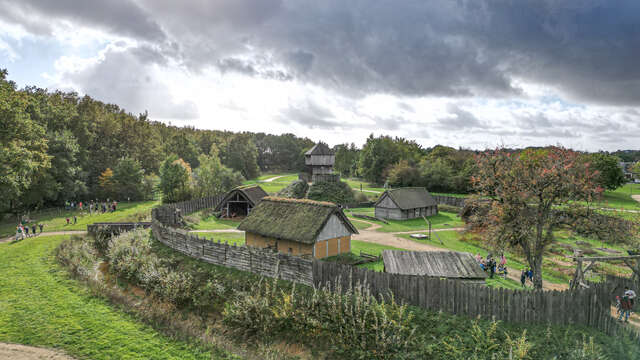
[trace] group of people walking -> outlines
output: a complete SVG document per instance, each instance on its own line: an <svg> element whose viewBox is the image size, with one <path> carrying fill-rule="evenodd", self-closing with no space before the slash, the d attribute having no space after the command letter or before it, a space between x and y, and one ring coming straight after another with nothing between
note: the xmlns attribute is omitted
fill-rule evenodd
<svg viewBox="0 0 640 360"><path fill-rule="evenodd" d="M493 278L496 273L506 279L508 273L506 265L506 258L503 253L500 257L499 263L498 264L491 254L488 254L485 260L478 252L475 257L475 258L479 265L484 271L489 273L489 277Z"/></svg>
<svg viewBox="0 0 640 360"><path fill-rule="evenodd" d="M522 285L522 287L526 287L526 283L528 279L533 285L533 272L531 268L527 268L522 270L520 278L520 281Z"/></svg>
<svg viewBox="0 0 640 360"><path fill-rule="evenodd" d="M17 226L16 231L16 236L15 240L18 241L23 239L26 237L36 236L38 228L42 234L44 225L41 223L38 224L34 223L30 226L25 220Z"/></svg>
<svg viewBox="0 0 640 360"><path fill-rule="evenodd" d="M117 209L117 201L108 199L101 202L92 200L88 203L84 203L81 201L77 202L71 201L65 201L65 210L71 211L78 210L82 212L86 206L91 216L94 212L97 213L115 212Z"/></svg>

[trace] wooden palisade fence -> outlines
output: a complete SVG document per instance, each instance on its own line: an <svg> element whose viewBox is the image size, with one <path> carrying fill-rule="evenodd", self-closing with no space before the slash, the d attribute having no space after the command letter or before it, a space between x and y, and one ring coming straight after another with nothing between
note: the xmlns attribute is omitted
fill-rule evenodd
<svg viewBox="0 0 640 360"><path fill-rule="evenodd" d="M397 301L434 311L442 311L454 314L520 323L544 323L560 325L581 325L593 327L611 335L630 331L619 325L611 315L611 306L617 290L627 279L613 279L597 284L591 284L589 289L554 291L513 290L476 285L455 280L448 280L418 276L383 273L341 264L301 258L279 253L268 249L256 249L243 246L235 246L203 239L188 234L185 230L174 228L179 222L179 215L214 207L223 198L219 196L159 207L152 212L152 228L154 237L166 245L189 256L214 264L251 272L264 276L288 280L316 287L323 287L336 291L344 291L354 286L363 286L375 296L387 298L392 295Z"/></svg>

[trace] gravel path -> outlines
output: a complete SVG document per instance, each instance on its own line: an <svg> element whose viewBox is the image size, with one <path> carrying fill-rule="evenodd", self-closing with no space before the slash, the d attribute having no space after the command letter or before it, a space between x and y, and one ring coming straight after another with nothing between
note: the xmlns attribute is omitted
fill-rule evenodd
<svg viewBox="0 0 640 360"><path fill-rule="evenodd" d="M72 360L74 359L58 351L48 349L15 344L0 343L0 359L25 360Z"/></svg>
<svg viewBox="0 0 640 360"><path fill-rule="evenodd" d="M39 236L43 235L45 236L64 235L82 235L87 233L86 231L82 230L70 230L68 231L53 231L49 232L39 233L35 236ZM0 239L0 243L8 242L11 241L15 240L15 235L6 238Z"/></svg>
<svg viewBox="0 0 640 360"><path fill-rule="evenodd" d="M271 178L260 181L262 182L271 182L280 178L287 176L288 175L280 175L282 176L278 176Z"/></svg>
<svg viewBox="0 0 640 360"><path fill-rule="evenodd" d="M632 198L638 202L640 202L640 195L632 195Z"/></svg>

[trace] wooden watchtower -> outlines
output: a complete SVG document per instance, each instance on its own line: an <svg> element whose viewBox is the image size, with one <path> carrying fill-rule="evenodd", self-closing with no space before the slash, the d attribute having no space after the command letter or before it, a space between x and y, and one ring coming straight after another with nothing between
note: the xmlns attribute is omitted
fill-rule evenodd
<svg viewBox="0 0 640 360"><path fill-rule="evenodd" d="M305 164L309 175L312 182L318 182L327 181L332 182L339 181L338 175L333 173L333 168L335 161L335 153L324 143L320 142L305 153Z"/></svg>

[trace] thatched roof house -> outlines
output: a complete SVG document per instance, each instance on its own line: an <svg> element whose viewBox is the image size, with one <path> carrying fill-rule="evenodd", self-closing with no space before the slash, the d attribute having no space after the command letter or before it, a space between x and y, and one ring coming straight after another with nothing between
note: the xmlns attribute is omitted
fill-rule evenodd
<svg viewBox="0 0 640 360"><path fill-rule="evenodd" d="M238 187L228 192L220 203L216 208L215 211L220 211L224 217L247 216L252 210L261 200L261 199L269 195L259 186L255 184L251 186L246 186Z"/></svg>
<svg viewBox="0 0 640 360"><path fill-rule="evenodd" d="M237 229L245 231L246 245L258 247L271 247L281 252L296 255L309 255L319 258L336 255L350 251L351 235L359 233L339 207L332 203L315 201L303 199L294 199L271 197L265 197L241 223Z"/></svg>
<svg viewBox="0 0 640 360"><path fill-rule="evenodd" d="M484 281L487 276L475 259L472 254L464 252L445 251L429 252L423 252L392 250L383 250L382 255L384 264L385 272L396 274L413 275L417 275L440 278L457 279L467 281Z"/></svg>
<svg viewBox="0 0 640 360"><path fill-rule="evenodd" d="M423 187L407 187L388 190L382 194L375 204L375 216L379 218L398 220L403 220L416 218L426 216L436 215L438 212L437 203L434 197Z"/></svg>

